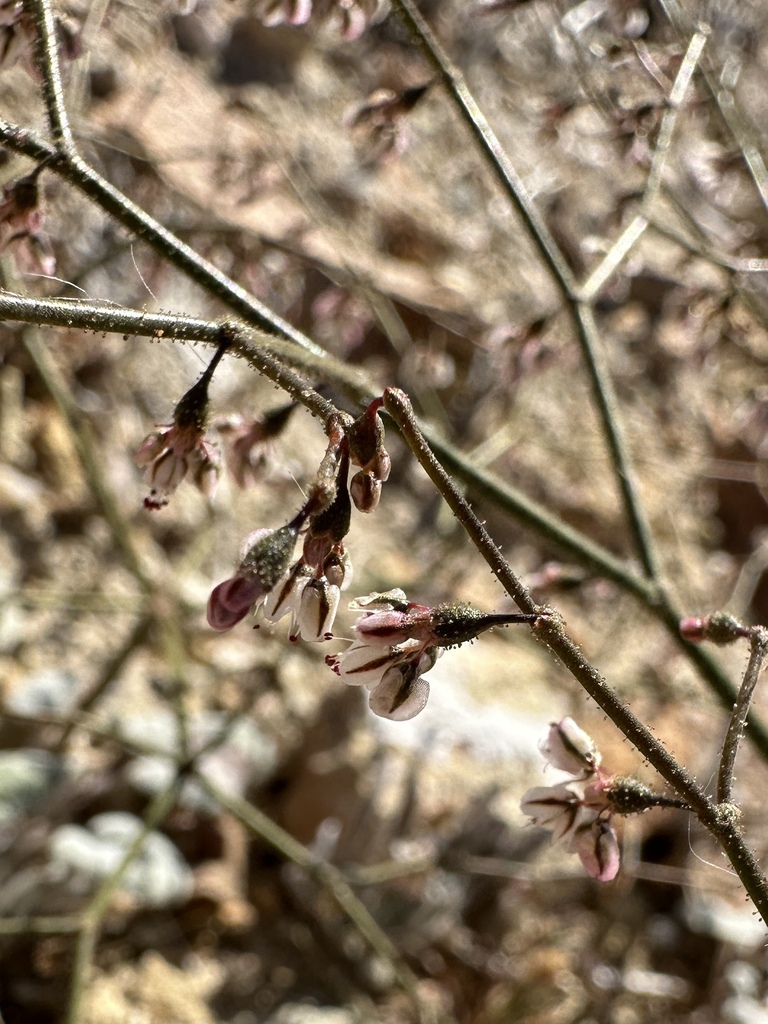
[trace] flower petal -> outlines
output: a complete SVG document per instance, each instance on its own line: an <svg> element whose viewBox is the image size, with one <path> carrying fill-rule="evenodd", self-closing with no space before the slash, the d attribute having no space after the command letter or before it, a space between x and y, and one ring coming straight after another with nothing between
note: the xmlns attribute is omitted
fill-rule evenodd
<svg viewBox="0 0 768 1024"><path fill-rule="evenodd" d="M312 574L312 569L300 560L277 582L267 597L264 608L264 616L268 621L277 622L290 612L297 616L302 592Z"/></svg>
<svg viewBox="0 0 768 1024"><path fill-rule="evenodd" d="M546 787L533 787L526 792L521 801L521 809L524 814L532 819L532 823L551 830L553 842L566 838L575 825L580 806L579 796L566 785Z"/></svg>
<svg viewBox="0 0 768 1024"><path fill-rule="evenodd" d="M353 642L349 648L339 655L330 656L326 660L337 673L342 681L350 685L370 685L377 686L382 680L384 674L401 656L401 652L394 648L373 647L360 642Z"/></svg>
<svg viewBox="0 0 768 1024"><path fill-rule="evenodd" d="M541 752L552 766L576 776L582 775L586 772L594 772L600 764L601 757L592 738L569 716L559 722L551 724L547 737L540 745Z"/></svg>
<svg viewBox="0 0 768 1024"><path fill-rule="evenodd" d="M598 819L590 825L583 826L578 829L571 843L571 848L578 854L587 873L591 877L604 882L613 880L618 873L620 865L620 852L617 835L612 825L603 819Z"/></svg>
<svg viewBox="0 0 768 1024"><path fill-rule="evenodd" d="M409 720L419 714L426 706L429 694L429 682L416 673L417 666L394 665L389 668L379 684L372 692L369 699L369 706L374 713L382 717L397 721Z"/></svg>
<svg viewBox="0 0 768 1024"><path fill-rule="evenodd" d="M306 584L301 594L299 617L299 631L301 638L308 642L315 642L327 639L333 625L340 598L340 588L330 583L324 578L310 579Z"/></svg>

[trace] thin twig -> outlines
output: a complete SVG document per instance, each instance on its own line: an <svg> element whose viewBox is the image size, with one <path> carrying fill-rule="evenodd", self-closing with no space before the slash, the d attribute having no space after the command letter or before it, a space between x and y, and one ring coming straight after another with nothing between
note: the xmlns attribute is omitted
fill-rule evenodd
<svg viewBox="0 0 768 1024"><path fill-rule="evenodd" d="M741 152L764 206L768 210L768 169L757 145L754 141L756 131L736 103L732 90L723 86L721 74L711 60L702 64L703 77L712 96L720 110L722 116ZM690 30L690 19L677 0L658 0L671 23L680 34L688 34Z"/></svg>
<svg viewBox="0 0 768 1024"><path fill-rule="evenodd" d="M144 241L158 254L195 282L209 294L217 298L246 322L261 329L285 338L322 358L325 351L263 304L167 229L98 174L78 154L62 154L27 129L11 124L0 118L0 142L8 148L38 161L47 160L47 167L75 186L126 228Z"/></svg>
<svg viewBox="0 0 768 1024"><path fill-rule="evenodd" d="M745 729L748 712L764 661L768 652L768 629L761 627L754 627L750 639L751 648L749 661L733 712L724 738L718 774L717 797L719 804L731 801L734 776L734 769L738 748Z"/></svg>
<svg viewBox="0 0 768 1024"><path fill-rule="evenodd" d="M649 174L642 202L642 212L636 215L619 237L600 263L591 273L580 289L580 295L583 301L592 302L642 235L649 224L652 208L660 193L663 181L663 173L670 150L672 138L678 115L706 42L707 34L698 30L690 39L687 50L674 82L667 101L667 109L662 119L653 153Z"/></svg>
<svg viewBox="0 0 768 1024"><path fill-rule="evenodd" d="M97 678L89 688L79 696L76 706L73 711L76 715L90 712L123 668L130 657L147 639L152 619L148 615L140 618L124 643L102 668ZM79 726L73 718L63 729L54 749L59 752L64 749L73 731Z"/></svg>
<svg viewBox="0 0 768 1024"><path fill-rule="evenodd" d="M80 917L70 916L49 917L45 916L29 917L20 916L16 917L0 918L0 936L12 936L29 934L46 935L60 935L80 932L82 925Z"/></svg>
<svg viewBox="0 0 768 1024"><path fill-rule="evenodd" d="M60 63L56 38L56 25L51 6L50 0L24 0L35 22L37 31L37 63L41 78L46 110L54 139L60 152L71 155L76 152L64 102Z"/></svg>
<svg viewBox="0 0 768 1024"><path fill-rule="evenodd" d="M49 390L70 433L91 491L97 499L105 518L111 527L114 538L127 566L144 592L150 595L154 590L154 585L131 540L131 533L111 490L105 481L96 444L90 427L73 400L66 381L50 353L36 331L26 331L24 337L24 344L32 359L39 374Z"/></svg>
<svg viewBox="0 0 768 1024"><path fill-rule="evenodd" d="M376 392L358 373L349 371L330 358L321 361L294 346L244 328L233 327L229 322L208 321L175 314L145 313L120 307L63 299L34 299L0 292L0 321L18 321L98 331L113 331L170 340L196 340L219 345L223 328L239 337L235 350L261 372L270 378L325 422L337 409L310 387L305 379L284 366L286 359L310 368L345 390L356 401L370 401ZM515 488L474 465L469 458L433 431L424 427L423 434L446 468L475 494L510 515L592 571L610 579L637 598L665 627L670 637L691 662L730 713L738 692L714 657L701 646L685 642L678 629L682 613L656 584L641 576L612 553ZM749 740L768 759L768 728L752 713L750 719Z"/></svg>

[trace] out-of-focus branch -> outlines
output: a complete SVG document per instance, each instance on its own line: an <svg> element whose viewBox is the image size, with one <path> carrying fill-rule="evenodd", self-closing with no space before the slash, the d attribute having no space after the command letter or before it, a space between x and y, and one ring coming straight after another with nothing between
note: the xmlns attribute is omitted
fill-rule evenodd
<svg viewBox="0 0 768 1024"><path fill-rule="evenodd" d="M617 483L621 495L636 549L645 573L652 580L659 579L659 567L650 527L647 521L619 414L619 407L602 349L602 344L591 307L580 300L578 285L571 269L524 184L476 103L461 73L448 56L412 0L393 0L394 5L429 61L437 71L462 119L472 132L494 176L519 213L537 250L547 266L570 313L588 373Z"/></svg>
<svg viewBox="0 0 768 1024"><path fill-rule="evenodd" d="M388 963L399 983L412 998L423 1021L434 1020L434 1016L423 1003L418 993L416 977L404 961L400 952L387 934L383 931L354 891L340 870L308 849L256 807L244 800L231 796L212 783L204 774L196 772L196 777L201 785L219 804L240 821L252 833L287 860L302 868L328 892L342 911L366 940L372 949Z"/></svg>
<svg viewBox="0 0 768 1024"><path fill-rule="evenodd" d="M81 928L76 947L71 987L66 1020L67 1024L80 1024L82 1001L89 978L102 920L108 909L114 895L129 867L139 853L148 835L157 828L172 808L180 785L180 778L176 775L170 785L153 799L143 818L143 827L123 856L119 865L102 883L93 896L82 918Z"/></svg>
<svg viewBox="0 0 768 1024"><path fill-rule="evenodd" d="M664 172L679 111L706 43L707 35L704 31L697 31L692 36L669 95L666 109L658 133L642 203L642 211L634 217L599 264L579 289L582 300L589 303L595 300L604 286L645 231L649 224L653 207L661 191Z"/></svg>

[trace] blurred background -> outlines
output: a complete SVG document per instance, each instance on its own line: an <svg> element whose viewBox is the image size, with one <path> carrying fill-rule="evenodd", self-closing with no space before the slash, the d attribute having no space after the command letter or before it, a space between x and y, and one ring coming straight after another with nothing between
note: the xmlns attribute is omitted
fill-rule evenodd
<svg viewBox="0 0 768 1024"><path fill-rule="evenodd" d="M225 475L213 505L185 482L164 510L148 512L134 451L201 374L212 350L187 344L4 324L0 339L0 1011L5 1024L75 1019L92 1024L346 1024L444 1019L469 1024L767 1022L765 932L715 843L683 812L658 810L622 822L622 873L602 886L518 810L525 788L553 781L537 748L549 722L570 714L596 738L608 770L660 781L525 627L499 630L444 656L432 671L430 704L411 723L375 718L358 688L343 686L322 660L350 638L355 615L341 607L332 643L289 644L285 623L215 635L204 621L209 590L232 573L250 531L285 524L298 510L326 446L321 424L298 408L259 462L256 485L243 490ZM471 461L632 566L634 549L570 317L540 257L424 57L394 13L360 4L367 31L350 39L350 5L317 4L305 25L286 24L302 5L224 0L176 3L60 3L66 98L80 151L109 181L346 366L358 367L376 387L401 386L433 429ZM597 294L595 314L666 582L681 613L728 610L752 624L768 614L768 284L765 149L767 13L759 2L689 3L681 13L708 25L700 67L680 109L658 189L642 207L662 119L692 33L672 25L658 0L425 0L420 8L457 64L580 281L588 279L641 208L650 224ZM470 487L476 511L539 601L554 604L590 661L705 787L715 772L726 719L720 703L672 636L635 597ZM4 289L219 318L226 310L48 169L37 179L56 277L42 278L35 248L7 238L0 262ZM355 575L348 597L399 587L420 604L462 599L490 612L512 606L390 425L386 441L394 466L376 514L354 516L347 546ZM211 386L213 436L227 458L234 424L282 407L287 398L240 360L225 358ZM766 854L765 758L747 742L739 754L736 793L751 846ZM24 56L0 74L2 116L46 134L40 87ZM746 646L715 652L734 685L746 666ZM33 170L31 162L0 150L3 185ZM175 764L208 745L175 790ZM351 413L361 411L325 381L323 392ZM133 843L137 852L119 879L114 874ZM370 934L362 907L383 931Z"/></svg>

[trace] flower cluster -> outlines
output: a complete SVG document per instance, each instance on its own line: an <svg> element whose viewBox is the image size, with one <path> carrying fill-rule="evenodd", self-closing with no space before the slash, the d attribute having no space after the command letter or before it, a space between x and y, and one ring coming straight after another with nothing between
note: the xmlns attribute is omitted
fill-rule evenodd
<svg viewBox="0 0 768 1024"><path fill-rule="evenodd" d="M290 638L314 642L329 638L339 603L341 590L346 588L351 580L351 569L344 545L344 539L349 529L351 506L347 481L350 457L343 451L339 460L333 499L326 508L318 509L319 491L315 492L293 520L279 530L259 530L247 540L248 549L235 575L217 586L210 596L207 613L209 624L218 631L230 630L250 612L262 609L266 621L277 622L289 613L292 617ZM292 564L294 548L300 533L308 520L301 558Z"/></svg>
<svg viewBox="0 0 768 1024"><path fill-rule="evenodd" d="M614 807L611 798L611 790L615 780L600 768L601 758L592 739L571 718L567 717L560 722L551 724L548 734L540 748L549 763L573 776L573 781L555 786L530 788L523 796L520 809L535 823L551 830L554 841L562 841L579 856L587 873L598 881L609 881L615 878L619 870L620 856L618 841L612 822Z"/></svg>
<svg viewBox="0 0 768 1024"><path fill-rule="evenodd" d="M331 21L345 40L353 40L361 36L371 22L380 18L386 11L387 4L381 0L260 0L256 9L256 15L264 25L273 26L284 24L302 26L312 22Z"/></svg>
<svg viewBox="0 0 768 1024"><path fill-rule="evenodd" d="M401 590L394 590L384 594L376 593L354 601L350 607L364 612L354 628L358 638L343 653L326 656L326 663L346 684L366 686L370 692L369 706L379 716L399 721L411 719L425 708L429 694L429 683L421 676L434 666L440 652L429 625L429 609L409 603ZM414 624L414 636L408 636L409 630L404 624L409 618Z"/></svg>
<svg viewBox="0 0 768 1024"><path fill-rule="evenodd" d="M375 593L353 602L350 607L363 613L355 625L356 639L344 653L326 656L326 662L346 684L366 686L370 691L369 706L379 716L401 721L413 718L425 708L429 694L429 683L421 675L433 667L442 649L469 641L488 628L513 622L534 622L538 616L519 613L485 614L464 604L448 604L430 607L409 602L401 589L381 594Z"/></svg>
<svg viewBox="0 0 768 1024"><path fill-rule="evenodd" d="M174 410L173 423L159 428L146 438L134 456L137 465L144 468L150 491L143 504L146 508L155 510L164 507L183 480L189 476L201 492L211 501L214 497L221 468L221 460L216 446L205 437L208 407L208 387L216 356L203 376L181 399Z"/></svg>
<svg viewBox="0 0 768 1024"><path fill-rule="evenodd" d="M196 389L187 392L178 404L173 415L173 422L154 431L144 439L134 457L136 464L144 469L150 492L144 499L144 509L162 509L167 505L176 488L187 475L207 499L213 499L221 470L221 460L215 444L205 438L205 419L198 416L189 406L188 396Z"/></svg>

